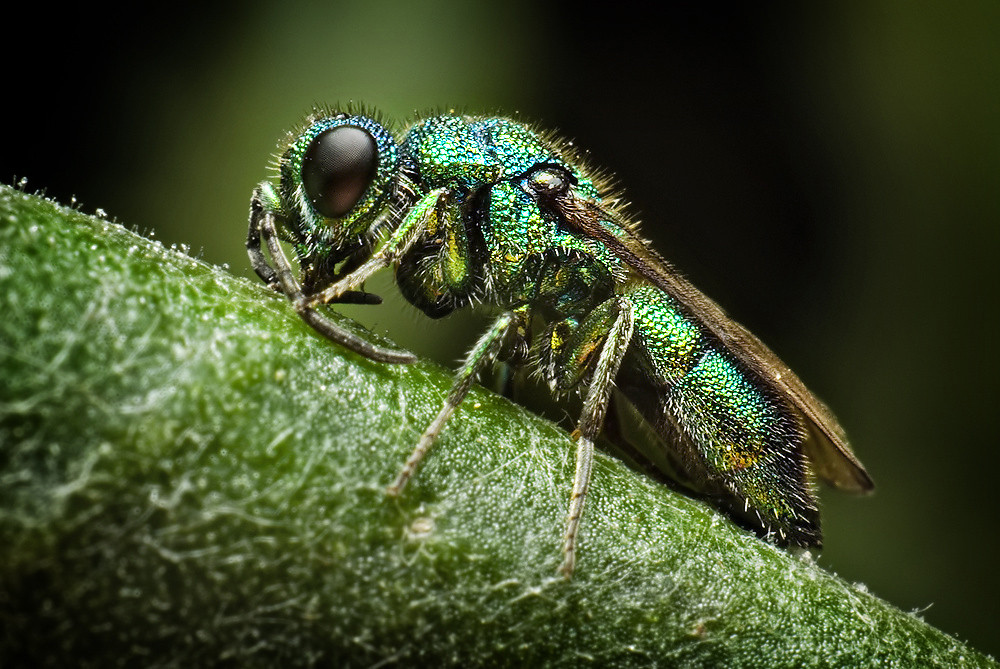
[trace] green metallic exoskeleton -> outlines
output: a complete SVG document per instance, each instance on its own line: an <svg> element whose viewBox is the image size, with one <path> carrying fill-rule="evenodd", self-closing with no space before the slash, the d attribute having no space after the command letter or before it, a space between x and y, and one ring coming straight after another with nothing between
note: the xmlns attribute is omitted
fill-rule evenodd
<svg viewBox="0 0 1000 669"><path fill-rule="evenodd" d="M417 120L397 141L383 123L368 113L320 111L292 135L279 161L280 183L262 182L253 195L247 244L252 266L262 279L289 298L300 315L324 336L376 361L412 363L412 354L379 347L341 328L314 309L329 302L377 302L377 298L356 290L377 270L394 265L400 292L413 304L435 319L467 305L488 305L501 312L457 372L452 390L388 492L398 495L482 369L502 358L513 365L532 364L556 392L582 391L585 403L576 429L577 467L564 539L562 573L569 575L574 567L577 531L590 476L593 448L616 387L654 432L653 447L637 457L656 470L715 502L737 520L781 544L820 546L821 537L809 466L823 480L846 491L865 492L873 485L831 413L769 349L686 281L644 241L622 213L620 202L587 170L567 144L512 119L448 114ZM278 238L291 242L301 267L298 277L283 252Z"/></svg>

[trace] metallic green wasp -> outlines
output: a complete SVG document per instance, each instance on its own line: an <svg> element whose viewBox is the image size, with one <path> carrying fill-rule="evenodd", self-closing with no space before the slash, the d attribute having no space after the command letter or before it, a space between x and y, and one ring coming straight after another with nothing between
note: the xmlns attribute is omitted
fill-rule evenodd
<svg viewBox="0 0 1000 669"><path fill-rule="evenodd" d="M335 302L377 303L379 299L358 290L377 270L394 265L397 283L404 297L433 319L468 305L488 305L501 313L467 356L442 407L388 491L398 496L483 368L502 359L514 365L532 365L556 392L581 391L585 401L576 429L576 471L564 536L561 572L568 576L574 568L577 533L589 482L594 445L616 388L655 433L652 468L711 500L738 521L782 545L819 546L821 535L809 468L831 485L857 493L873 487L830 412L768 348L685 280L638 235L637 227L623 215L619 200L584 165L568 144L512 119L448 114L417 120L396 140L381 120L367 112L316 112L290 140L279 160L280 183L262 182L253 194L247 245L253 268L265 282L288 297L301 317L324 336L375 361L412 363L412 354L379 347L341 328L316 310L317 305ZM298 257L298 276L281 249L279 238L291 242Z"/></svg>

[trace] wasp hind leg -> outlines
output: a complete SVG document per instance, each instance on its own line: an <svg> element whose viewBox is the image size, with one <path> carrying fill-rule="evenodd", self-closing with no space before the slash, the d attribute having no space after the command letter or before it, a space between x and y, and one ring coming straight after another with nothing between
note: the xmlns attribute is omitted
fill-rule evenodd
<svg viewBox="0 0 1000 669"><path fill-rule="evenodd" d="M577 443L576 460L573 489L567 514L563 545L563 558L558 572L568 579L574 571L579 527L590 482L594 450L594 442L601 430L607 410L614 381L632 337L634 326L633 305L625 298L617 298L603 303L579 327L557 363L559 376L568 379L578 379L584 368L590 365L590 353L600 346L600 350L584 401L584 405L574 435Z"/></svg>

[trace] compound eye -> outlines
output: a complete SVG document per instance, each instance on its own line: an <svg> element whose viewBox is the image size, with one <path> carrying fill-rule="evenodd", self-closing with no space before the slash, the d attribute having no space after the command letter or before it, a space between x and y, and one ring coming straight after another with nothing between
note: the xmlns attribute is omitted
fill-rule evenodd
<svg viewBox="0 0 1000 669"><path fill-rule="evenodd" d="M314 138L303 155L302 170L302 183L306 194L317 211L326 218L340 218L349 213L359 202L376 175L378 163L378 149L375 139L363 129L352 126L340 126L323 132Z"/></svg>

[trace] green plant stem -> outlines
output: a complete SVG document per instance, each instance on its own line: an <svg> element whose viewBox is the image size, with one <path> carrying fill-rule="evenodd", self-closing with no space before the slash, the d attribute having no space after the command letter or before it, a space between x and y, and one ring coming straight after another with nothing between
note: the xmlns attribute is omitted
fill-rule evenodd
<svg viewBox="0 0 1000 669"><path fill-rule="evenodd" d="M372 363L319 338L278 295L111 224L4 187L0 191L0 655L0 665L174 665L234 663L241 665L477 665L872 666L990 666L992 661L937 630L819 568L742 532L712 510L644 478L610 457L598 456L582 528L576 573L570 582L556 576L575 446L565 432L501 398L475 387L399 499L384 493L451 385L447 371L426 362L404 367Z"/></svg>

